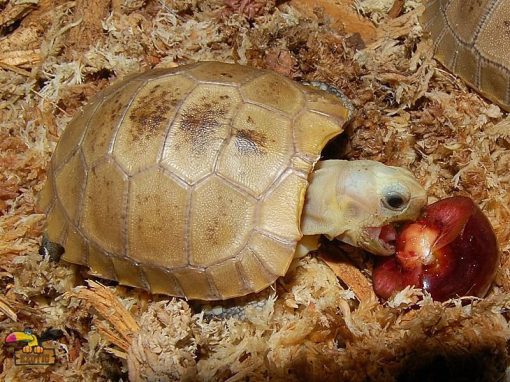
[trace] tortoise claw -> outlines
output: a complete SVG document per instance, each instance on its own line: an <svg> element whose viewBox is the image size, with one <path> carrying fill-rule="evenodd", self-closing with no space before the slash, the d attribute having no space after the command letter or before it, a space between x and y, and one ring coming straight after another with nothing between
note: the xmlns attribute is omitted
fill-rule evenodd
<svg viewBox="0 0 510 382"><path fill-rule="evenodd" d="M50 261L55 262L59 262L65 250L60 244L49 241L46 234L44 234L42 240L41 245L39 248L39 254L43 257L49 257Z"/></svg>

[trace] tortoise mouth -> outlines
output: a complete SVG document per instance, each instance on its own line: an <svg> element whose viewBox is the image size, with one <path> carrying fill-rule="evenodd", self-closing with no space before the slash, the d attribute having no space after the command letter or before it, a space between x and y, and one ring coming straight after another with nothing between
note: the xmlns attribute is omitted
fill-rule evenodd
<svg viewBox="0 0 510 382"><path fill-rule="evenodd" d="M369 249L378 255L388 256L395 253L396 246L397 230L393 224L389 224L379 227L368 227L364 230L369 242Z"/></svg>

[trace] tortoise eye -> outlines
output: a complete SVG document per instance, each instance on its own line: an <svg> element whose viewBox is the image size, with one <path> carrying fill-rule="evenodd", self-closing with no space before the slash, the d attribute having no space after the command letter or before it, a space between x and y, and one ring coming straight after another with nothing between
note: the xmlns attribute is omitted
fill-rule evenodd
<svg viewBox="0 0 510 382"><path fill-rule="evenodd" d="M401 194L397 192L394 191L389 193L383 198L383 202L385 206L393 210L400 210L404 208L407 204L407 198Z"/></svg>

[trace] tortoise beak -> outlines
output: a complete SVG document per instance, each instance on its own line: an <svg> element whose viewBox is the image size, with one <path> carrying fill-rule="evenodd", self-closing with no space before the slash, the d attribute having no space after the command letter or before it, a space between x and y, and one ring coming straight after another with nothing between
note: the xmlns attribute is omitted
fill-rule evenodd
<svg viewBox="0 0 510 382"><path fill-rule="evenodd" d="M362 240L363 242L361 246L371 253L376 255L385 256L389 256L395 254L395 244L397 233L395 228L392 224L388 224L381 227L369 227L364 229L362 235Z"/></svg>

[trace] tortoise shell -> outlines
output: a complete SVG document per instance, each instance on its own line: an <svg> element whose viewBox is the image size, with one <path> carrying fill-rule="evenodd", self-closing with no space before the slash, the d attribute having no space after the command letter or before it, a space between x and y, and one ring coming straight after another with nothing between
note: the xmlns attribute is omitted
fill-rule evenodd
<svg viewBox="0 0 510 382"><path fill-rule="evenodd" d="M479 0L475 1L455 0L433 0L426 3L426 8L422 17L422 23L425 30L430 33L434 43L434 52L437 59L449 70L459 76L471 86L479 91L488 98L505 109L510 111L510 0Z"/></svg>
<svg viewBox="0 0 510 382"><path fill-rule="evenodd" d="M327 141L341 132L352 111L349 102L325 91L299 84L275 73L243 66L213 62L206 62L187 66L153 70L130 77L104 90L73 119L61 137L49 166L48 179L39 199L40 206L47 214L47 237L65 248L64 260L89 267L91 273L127 285L144 288L152 292L203 300L225 299L262 290L286 273L301 235L300 221L309 175Z"/></svg>

